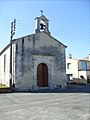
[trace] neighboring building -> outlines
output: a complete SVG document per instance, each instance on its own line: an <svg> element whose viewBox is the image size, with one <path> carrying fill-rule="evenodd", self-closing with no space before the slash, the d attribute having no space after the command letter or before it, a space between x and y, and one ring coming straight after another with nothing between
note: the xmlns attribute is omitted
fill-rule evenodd
<svg viewBox="0 0 90 120"><path fill-rule="evenodd" d="M50 35L49 28L49 24L48 26L49 21L47 19L44 15L41 16L36 18L36 25L35 34L28 35L20 38L16 39L13 40L12 49L12 59L13 57L12 66L12 85L14 82L15 86L15 90L22 90L20 91L27 90L37 90L46 88L49 89L54 89L58 87L65 87L66 85L66 59L65 52L66 46L56 39ZM0 54L0 82L8 86L10 85L9 79L10 77L9 73L10 69L10 44L4 48Z"/></svg>
<svg viewBox="0 0 90 120"><path fill-rule="evenodd" d="M80 78L78 79L83 78L87 80L89 77L90 79L90 55L89 53L88 57L87 57L83 59L72 59L72 57L71 57L67 59L66 60L66 73L69 80L73 80L75 78Z"/></svg>

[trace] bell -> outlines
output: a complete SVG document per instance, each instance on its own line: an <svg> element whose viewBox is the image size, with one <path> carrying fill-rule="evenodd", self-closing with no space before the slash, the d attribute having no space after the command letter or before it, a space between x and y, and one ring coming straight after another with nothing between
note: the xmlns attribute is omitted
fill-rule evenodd
<svg viewBox="0 0 90 120"><path fill-rule="evenodd" d="M40 24L40 28L42 31L45 27L45 25L41 23Z"/></svg>

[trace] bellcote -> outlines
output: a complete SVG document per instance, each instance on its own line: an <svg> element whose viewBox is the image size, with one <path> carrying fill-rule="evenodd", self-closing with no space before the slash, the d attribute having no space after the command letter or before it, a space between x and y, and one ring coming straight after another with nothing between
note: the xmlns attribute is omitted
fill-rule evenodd
<svg viewBox="0 0 90 120"><path fill-rule="evenodd" d="M43 31L49 34L50 34L49 29L49 20L43 15L39 16L41 17L36 17L35 20L36 25L35 32L37 33L38 32L42 32Z"/></svg>

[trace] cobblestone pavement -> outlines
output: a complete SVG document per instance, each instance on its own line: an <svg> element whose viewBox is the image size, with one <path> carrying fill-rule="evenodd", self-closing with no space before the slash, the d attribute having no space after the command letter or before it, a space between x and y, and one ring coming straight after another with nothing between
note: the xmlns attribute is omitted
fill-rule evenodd
<svg viewBox="0 0 90 120"><path fill-rule="evenodd" d="M90 109L90 93L86 92L85 94L84 92L82 93L76 92L72 93L72 92L67 93L66 91L66 94L64 89L64 93L60 92L61 93L14 93L4 94L0 94L0 120L90 120L90 115L89 117ZM70 88L69 89L70 91Z"/></svg>

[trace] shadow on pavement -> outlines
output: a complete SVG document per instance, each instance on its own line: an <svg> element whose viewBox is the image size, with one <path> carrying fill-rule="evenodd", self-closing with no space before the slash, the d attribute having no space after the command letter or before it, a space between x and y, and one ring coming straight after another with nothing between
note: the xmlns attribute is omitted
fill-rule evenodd
<svg viewBox="0 0 90 120"><path fill-rule="evenodd" d="M59 88L59 89L52 90L48 89L50 90L47 89L42 90L44 89L41 90L38 90L37 93L90 93L90 85L67 85L67 87L62 89Z"/></svg>
<svg viewBox="0 0 90 120"><path fill-rule="evenodd" d="M13 91L11 92L9 88L9 90L6 90L6 89L0 92L0 93L90 93L90 85L78 85L68 84L66 88L50 89L42 89L35 91Z"/></svg>

